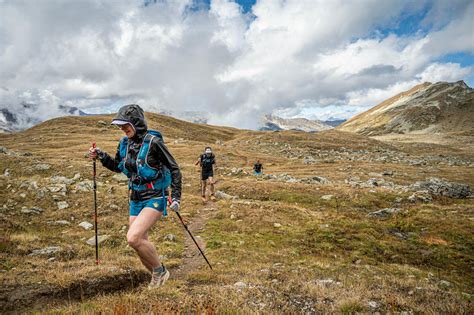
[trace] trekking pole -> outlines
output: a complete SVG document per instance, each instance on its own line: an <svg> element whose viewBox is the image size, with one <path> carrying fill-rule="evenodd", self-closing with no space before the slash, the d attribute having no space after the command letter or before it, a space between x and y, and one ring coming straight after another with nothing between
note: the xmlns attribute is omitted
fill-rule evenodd
<svg viewBox="0 0 474 315"><path fill-rule="evenodd" d="M96 192L97 188L96 181L96 159L93 159L93 182L94 202L94 213L95 233L95 245L96 261L96 265L100 264L99 263L98 241L97 211L97 201ZM92 143L92 147L96 149L96 143Z"/></svg>
<svg viewBox="0 0 474 315"><path fill-rule="evenodd" d="M190 231L188 228L188 227L184 222L179 212L177 211L175 211L175 212L186 230L190 236L200 252L203 257L207 263L211 270L213 269L210 263L201 249Z"/></svg>

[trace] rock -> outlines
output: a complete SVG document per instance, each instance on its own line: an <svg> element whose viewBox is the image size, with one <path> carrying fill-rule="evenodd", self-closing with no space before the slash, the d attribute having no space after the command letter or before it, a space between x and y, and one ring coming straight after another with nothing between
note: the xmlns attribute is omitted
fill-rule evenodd
<svg viewBox="0 0 474 315"><path fill-rule="evenodd" d="M76 173L72 179L75 181L79 180L81 178L81 174L80 173Z"/></svg>
<svg viewBox="0 0 474 315"><path fill-rule="evenodd" d="M235 167L231 169L231 174L234 175L240 175L244 173L243 169L241 168L235 168Z"/></svg>
<svg viewBox="0 0 474 315"><path fill-rule="evenodd" d="M282 225L279 223L275 223L272 225L276 228L280 228Z"/></svg>
<svg viewBox="0 0 474 315"><path fill-rule="evenodd" d="M47 192L48 194L48 189L45 187L43 187L39 189L36 192L37 198L40 199L44 198L46 194Z"/></svg>
<svg viewBox="0 0 474 315"><path fill-rule="evenodd" d="M10 171L7 167L7 169L5 169L3 176L8 177L10 176Z"/></svg>
<svg viewBox="0 0 474 315"><path fill-rule="evenodd" d="M54 224L59 225L70 225L70 222L66 220L57 220L59 221L55 221Z"/></svg>
<svg viewBox="0 0 474 315"><path fill-rule="evenodd" d="M108 235L99 235L98 238L98 244L100 244L104 242L105 241L111 237ZM86 241L87 244L93 246L95 246L95 236L92 237Z"/></svg>
<svg viewBox="0 0 474 315"><path fill-rule="evenodd" d="M18 195L22 198L26 198L26 194L24 193L20 193L20 195Z"/></svg>
<svg viewBox="0 0 474 315"><path fill-rule="evenodd" d="M451 286L451 283L445 280L442 280L438 283L442 286L449 287Z"/></svg>
<svg viewBox="0 0 474 315"><path fill-rule="evenodd" d="M84 221L78 224L78 226L79 226L85 229L85 230L89 230L93 228L93 224L90 223L86 221Z"/></svg>
<svg viewBox="0 0 474 315"><path fill-rule="evenodd" d="M417 201L426 202L424 203L430 202L433 200L432 196L427 192L429 191L417 191L410 196L408 197L408 201L414 203L419 202Z"/></svg>
<svg viewBox="0 0 474 315"><path fill-rule="evenodd" d="M239 289L243 289L247 287L247 284L241 281L237 282L234 285L235 287Z"/></svg>
<svg viewBox="0 0 474 315"><path fill-rule="evenodd" d="M235 200L239 198L237 196L233 196L219 190L215 192L215 197L219 199L231 200Z"/></svg>
<svg viewBox="0 0 474 315"><path fill-rule="evenodd" d="M57 202L58 209L60 210L64 209L69 208L69 204L65 201L61 201Z"/></svg>
<svg viewBox="0 0 474 315"><path fill-rule="evenodd" d="M172 242L175 242L176 240L176 236L173 234L168 234L164 236L164 240Z"/></svg>
<svg viewBox="0 0 474 315"><path fill-rule="evenodd" d="M128 178L125 174L121 173L119 173L114 175L113 174L112 179L118 182L128 182Z"/></svg>
<svg viewBox="0 0 474 315"><path fill-rule="evenodd" d="M303 182L306 182L312 184L330 184L330 181L327 179L323 177L318 176L314 176L312 177L303 179Z"/></svg>
<svg viewBox="0 0 474 315"><path fill-rule="evenodd" d="M237 218L235 214L233 212L230 217L231 220L235 220Z"/></svg>
<svg viewBox="0 0 474 315"><path fill-rule="evenodd" d="M224 142L220 140L216 140L215 144L220 146L224 146Z"/></svg>
<svg viewBox="0 0 474 315"><path fill-rule="evenodd" d="M27 214L31 214L31 213L35 214L39 214L43 212L44 210L42 208L36 207L29 208L29 209L25 207L24 207L21 209L21 213Z"/></svg>
<svg viewBox="0 0 474 315"><path fill-rule="evenodd" d="M335 196L331 195L324 195L320 198L323 200L330 200Z"/></svg>
<svg viewBox="0 0 474 315"><path fill-rule="evenodd" d="M93 189L93 181L91 180L87 180L80 182L75 185L75 188L76 190L85 192L90 191Z"/></svg>
<svg viewBox="0 0 474 315"><path fill-rule="evenodd" d="M394 172L391 170L386 170L384 171L383 171L382 175L385 176L393 176Z"/></svg>
<svg viewBox="0 0 474 315"><path fill-rule="evenodd" d="M36 165L35 165L34 169L39 171L43 171L48 170L51 168L51 165L47 164L38 164Z"/></svg>
<svg viewBox="0 0 474 315"><path fill-rule="evenodd" d="M421 190L426 191L433 195L445 196L453 198L457 198L461 199L469 196L474 193L469 186L464 184L452 182L445 181L438 178L430 178L429 180L417 182L411 186L412 190L419 191Z"/></svg>
<svg viewBox="0 0 474 315"><path fill-rule="evenodd" d="M379 186L384 183L384 180L383 179L371 178L367 181L367 185L375 187Z"/></svg>
<svg viewBox="0 0 474 315"><path fill-rule="evenodd" d="M42 249L38 249L31 251L33 252L28 255L32 256L51 255L56 253L60 251L61 249L61 247L55 246L49 246L51 247L46 247Z"/></svg>
<svg viewBox="0 0 474 315"><path fill-rule="evenodd" d="M106 122L102 120L100 120L96 123L100 126L107 126L110 125Z"/></svg>
<svg viewBox="0 0 474 315"><path fill-rule="evenodd" d="M305 158L304 156L303 162L304 164L309 165L317 163L317 161L311 156L306 156Z"/></svg>
<svg viewBox="0 0 474 315"><path fill-rule="evenodd" d="M69 179L63 176L52 176L50 180L52 184L61 184L70 185L74 183L76 181L73 179Z"/></svg>
<svg viewBox="0 0 474 315"><path fill-rule="evenodd" d="M380 217L387 217L395 213L397 213L401 211L401 209L397 208L385 208L368 214L369 216Z"/></svg>
<svg viewBox="0 0 474 315"><path fill-rule="evenodd" d="M374 309L378 307L378 303L374 301L369 301L368 303L369 307L374 308Z"/></svg>
<svg viewBox="0 0 474 315"><path fill-rule="evenodd" d="M59 184L55 185L49 186L47 188L50 192L54 193L61 192L66 193L67 191L67 186L64 184Z"/></svg>

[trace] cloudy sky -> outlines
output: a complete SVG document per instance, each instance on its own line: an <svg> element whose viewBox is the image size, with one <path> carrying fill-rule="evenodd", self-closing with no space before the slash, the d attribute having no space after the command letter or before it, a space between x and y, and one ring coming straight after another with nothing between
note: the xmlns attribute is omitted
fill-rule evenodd
<svg viewBox="0 0 474 315"><path fill-rule="evenodd" d="M318 119L347 118L421 82L451 81L464 80L472 87L474 83L474 1L442 0L438 1L344 0L213 0L209 1L185 0L0 0L0 106L14 108L23 102L39 103L38 115L43 119L54 115L58 104L76 106L88 112L110 112L127 103L138 103L148 110L198 110L212 113L211 123L255 129L262 114L274 112L286 117L305 117Z"/></svg>

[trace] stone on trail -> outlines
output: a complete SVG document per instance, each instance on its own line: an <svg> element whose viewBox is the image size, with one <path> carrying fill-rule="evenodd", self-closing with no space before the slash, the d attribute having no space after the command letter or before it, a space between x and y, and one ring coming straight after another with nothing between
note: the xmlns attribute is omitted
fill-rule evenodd
<svg viewBox="0 0 474 315"><path fill-rule="evenodd" d="M272 225L276 228L280 228L282 225L279 223L275 223Z"/></svg>
<svg viewBox="0 0 474 315"><path fill-rule="evenodd" d="M100 244L104 242L105 241L111 237L108 235L99 235L98 238L98 244ZM92 237L86 241L87 244L93 246L95 246L95 236Z"/></svg>
<svg viewBox="0 0 474 315"><path fill-rule="evenodd" d="M330 200L335 196L331 195L324 195L320 198L323 200Z"/></svg>
<svg viewBox="0 0 474 315"><path fill-rule="evenodd" d="M385 208L368 214L369 216L380 217L387 217L395 213L397 213L401 211L401 209L397 208Z"/></svg>
<svg viewBox="0 0 474 315"><path fill-rule="evenodd" d="M10 171L7 167L7 169L5 169L3 176L8 177L10 176Z"/></svg>
<svg viewBox="0 0 474 315"><path fill-rule="evenodd" d="M86 221L84 221L80 223L77 225L85 229L86 230L90 230L93 226L94 225Z"/></svg>

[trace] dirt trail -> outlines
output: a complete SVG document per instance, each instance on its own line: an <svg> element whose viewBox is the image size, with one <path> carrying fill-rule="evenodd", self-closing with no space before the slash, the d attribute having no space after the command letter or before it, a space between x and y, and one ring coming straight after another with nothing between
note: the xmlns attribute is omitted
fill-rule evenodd
<svg viewBox="0 0 474 315"><path fill-rule="evenodd" d="M194 270L203 267L208 268L208 267L204 259L201 255L198 249L189 235L185 232L186 236L184 242L183 263L178 269L178 278L182 279L186 279L187 275ZM217 209L216 203L210 201L203 206L194 217L189 220L184 220L202 250L205 253L206 244L204 240L199 234L204 230L204 225L209 218L211 213Z"/></svg>

